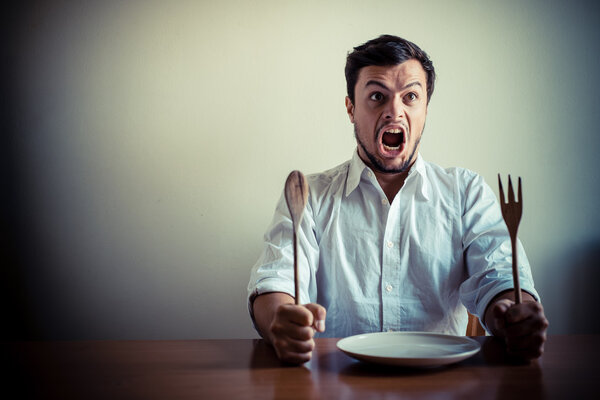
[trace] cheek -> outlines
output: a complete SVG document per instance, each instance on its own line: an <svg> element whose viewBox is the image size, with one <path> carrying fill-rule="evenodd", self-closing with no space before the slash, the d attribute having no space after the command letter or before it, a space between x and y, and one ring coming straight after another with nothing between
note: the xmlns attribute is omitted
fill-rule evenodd
<svg viewBox="0 0 600 400"><path fill-rule="evenodd" d="M412 130L416 131L421 132L425 124L426 118L426 112L415 114L414 114L410 120L411 128Z"/></svg>
<svg viewBox="0 0 600 400"><path fill-rule="evenodd" d="M377 117L375 115L367 113L364 113L361 117L362 125L366 127L367 126L371 127L376 125L377 121Z"/></svg>

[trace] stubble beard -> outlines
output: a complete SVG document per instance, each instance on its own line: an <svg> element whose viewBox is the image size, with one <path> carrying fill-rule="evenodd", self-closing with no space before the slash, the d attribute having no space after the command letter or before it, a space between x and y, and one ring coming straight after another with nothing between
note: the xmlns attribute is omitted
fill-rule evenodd
<svg viewBox="0 0 600 400"><path fill-rule="evenodd" d="M370 162L372 167L379 172L391 174L402 173L408 171L414 161L415 155L419 146L423 131L421 133L412 150L412 152L405 162L398 167L388 167L379 159L373 153L368 151L366 147L360 138L358 128L356 124L354 124L354 132L356 140L358 144L366 155Z"/></svg>

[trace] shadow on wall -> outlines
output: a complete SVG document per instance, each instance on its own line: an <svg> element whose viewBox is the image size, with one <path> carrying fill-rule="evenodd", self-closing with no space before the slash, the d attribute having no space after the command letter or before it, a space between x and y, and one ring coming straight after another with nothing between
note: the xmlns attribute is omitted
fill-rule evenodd
<svg viewBox="0 0 600 400"><path fill-rule="evenodd" d="M567 263L564 267L566 271L565 275L569 277L566 292L562 294L568 302L566 309L568 313L567 319L570 333L600 334L600 313L595 305L598 303L598 285L600 281L600 241L596 241L592 243L576 250L572 256L572 261ZM590 316L590 312L595 313Z"/></svg>
<svg viewBox="0 0 600 400"><path fill-rule="evenodd" d="M3 7L3 14L1 28L2 38L9 38L3 41L7 61L0 66L0 82L3 94L2 109L0 116L0 171L0 180L2 184L0 188L0 270L2 274L0 281L0 312L2 316L3 327L0 331L0 340L18 340L27 337L27 333L34 330L27 316L29 308L27 302L27 298L22 285L24 281L24 265L22 261L21 253L18 248L20 233L24 231L20 226L22 211L21 207L22 199L17 194L21 186L18 165L19 156L17 152L20 139L17 133L21 122L16 118L18 106L14 100L18 98L19 93L15 84L19 73L14 61L16 57L19 44L12 40L20 20L27 7L20 3Z"/></svg>

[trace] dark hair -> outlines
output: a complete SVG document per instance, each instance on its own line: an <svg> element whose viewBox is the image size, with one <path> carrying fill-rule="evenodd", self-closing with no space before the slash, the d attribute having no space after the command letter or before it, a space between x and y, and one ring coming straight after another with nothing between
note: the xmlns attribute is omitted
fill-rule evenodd
<svg viewBox="0 0 600 400"><path fill-rule="evenodd" d="M415 44L409 41L399 37L391 35L383 35L354 48L354 51L348 54L346 62L345 71L348 97L354 103L355 86L357 82L360 70L364 67L373 65L378 66L391 66L400 64L411 59L415 59L419 61L426 73L427 81L427 101L428 103L434 90L435 76L435 72L433 64L426 53Z"/></svg>

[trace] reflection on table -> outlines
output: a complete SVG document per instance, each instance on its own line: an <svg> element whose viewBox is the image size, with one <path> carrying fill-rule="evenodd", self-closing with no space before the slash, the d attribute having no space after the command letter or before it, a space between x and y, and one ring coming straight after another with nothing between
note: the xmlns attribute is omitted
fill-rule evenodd
<svg viewBox="0 0 600 400"><path fill-rule="evenodd" d="M600 370L596 361L600 351L600 335L579 335L575 336L550 336L546 345L546 352L541 359L527 363L520 363L508 357L499 341L491 337L476 337L483 349L473 357L447 367L416 369L373 365L354 360L335 348L338 339L317 339L313 359L302 366L291 366L280 363L270 345L259 339L176 341L19 342L1 344L5 365L10 373L3 375L5 391L12 386L18 394L15 398L108 399L165 399L188 398L199 399L242 398L261 399L300 398L385 399L389 398L428 399L500 399L593 398Z"/></svg>

